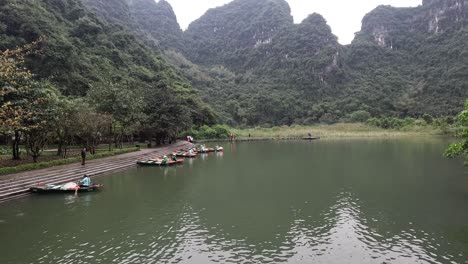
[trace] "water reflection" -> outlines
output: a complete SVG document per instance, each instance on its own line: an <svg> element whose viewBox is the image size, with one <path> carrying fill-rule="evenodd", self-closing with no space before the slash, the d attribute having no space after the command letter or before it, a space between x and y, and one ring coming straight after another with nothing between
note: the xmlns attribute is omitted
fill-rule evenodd
<svg viewBox="0 0 468 264"><path fill-rule="evenodd" d="M234 263L376 263L467 263L468 227L466 223L466 187L451 163L440 157L441 149L421 144L374 142L317 142L312 146L306 142L270 142L225 144L226 156L221 153L202 155L192 161L195 166L155 167L142 167L98 179L105 187L102 192L64 196L40 196L15 202L1 208L0 223L0 263Z"/></svg>
<svg viewBox="0 0 468 264"><path fill-rule="evenodd" d="M229 149L231 153L233 153L237 152L237 144L235 142L231 141L229 146L231 147Z"/></svg>
<svg viewBox="0 0 468 264"><path fill-rule="evenodd" d="M154 260L182 263L224 263L228 262L241 263L446 263L451 262L456 263L455 256L435 254L439 250L436 242L443 238L435 239L423 231L418 231L413 229L403 230L396 234L381 234L377 232L379 221L374 219L369 223L361 210L360 201L348 192L344 192L339 195L335 204L320 214L321 219L317 219L303 208L291 209L294 218L289 229L286 233L278 233L274 236L282 242L271 240L260 241L256 243L249 243L249 238L237 238L221 225L206 226L199 214L191 206L186 206L178 224L178 228L171 227L166 234L158 237L158 241L151 244L151 252L141 252L140 258L144 256ZM127 263L136 263L135 254L121 261ZM164 242L165 238L170 240L171 247L159 247L160 244L167 245L169 241Z"/></svg>
<svg viewBox="0 0 468 264"><path fill-rule="evenodd" d="M194 163L194 158L185 158L184 161L184 163L190 165L188 166L192 167Z"/></svg>
<svg viewBox="0 0 468 264"><path fill-rule="evenodd" d="M361 209L360 201L348 192L342 192L336 204L323 214L325 226L310 226L304 215L296 214L296 219L288 235L295 246L289 250L297 253L286 262L295 263L305 260L312 260L316 263L445 263L433 257L431 251L425 248L430 238L415 234L416 230L402 230L397 234L381 234L377 232L378 226L386 223L380 223L374 219L370 225ZM447 255L443 258L448 259Z"/></svg>

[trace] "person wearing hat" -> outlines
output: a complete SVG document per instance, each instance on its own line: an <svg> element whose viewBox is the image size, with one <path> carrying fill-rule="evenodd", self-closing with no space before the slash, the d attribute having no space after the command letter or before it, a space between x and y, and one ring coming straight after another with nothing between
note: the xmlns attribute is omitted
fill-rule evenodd
<svg viewBox="0 0 468 264"><path fill-rule="evenodd" d="M91 185L91 181L88 175L85 174L82 179L82 180L79 181L79 186L82 187L90 187Z"/></svg>
<svg viewBox="0 0 468 264"><path fill-rule="evenodd" d="M169 161L167 156L165 155L163 158L162 164L168 164L168 160Z"/></svg>

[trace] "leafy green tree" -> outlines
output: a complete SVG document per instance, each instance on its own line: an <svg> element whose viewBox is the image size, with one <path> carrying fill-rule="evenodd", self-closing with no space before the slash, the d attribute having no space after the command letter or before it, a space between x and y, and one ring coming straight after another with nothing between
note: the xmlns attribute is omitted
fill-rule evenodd
<svg viewBox="0 0 468 264"><path fill-rule="evenodd" d="M459 136L462 138L462 142L456 143L451 144L445 152L445 156L451 158L453 158L459 156L466 156L468 153L468 100L466 100L465 103L465 110L464 110L458 115L456 124L459 128L460 132ZM468 165L468 161L465 161L465 165Z"/></svg>
<svg viewBox="0 0 468 264"><path fill-rule="evenodd" d="M425 114L422 115L422 119L428 124L432 124L434 119L431 115L425 113Z"/></svg>
<svg viewBox="0 0 468 264"><path fill-rule="evenodd" d="M28 128L24 130L26 146L27 146L33 158L36 163L50 137L50 134L53 129L54 119L61 110L58 103L59 99L57 90L48 83L42 82L35 85L34 89L37 97L40 99L34 101L28 106L30 111L34 113L28 121Z"/></svg>
<svg viewBox="0 0 468 264"><path fill-rule="evenodd" d="M104 141L109 135L109 128L112 123L112 117L108 114L97 113L92 107L84 103L81 106L76 122L78 127L77 136L90 152L91 154L95 155L97 145Z"/></svg>
<svg viewBox="0 0 468 264"><path fill-rule="evenodd" d="M356 111L352 113L351 113L350 117L350 121L355 122L367 122L370 118L371 116L369 112L361 110L357 111Z"/></svg>
<svg viewBox="0 0 468 264"><path fill-rule="evenodd" d="M144 112L146 116L146 120L144 122L145 129L151 131L150 138L155 138L158 145L166 139L173 140L183 131L187 130L193 125L191 115L190 108L185 105L182 98L173 90L161 81L154 87L148 87L147 94L149 95L145 97L145 107Z"/></svg>
<svg viewBox="0 0 468 264"><path fill-rule="evenodd" d="M127 83L113 81L111 77L107 77L103 82L93 85L88 94L89 97L96 110L101 113L105 113L112 116L112 124L110 133L114 136L114 142L121 147L122 143L123 137L127 135L132 135L139 127L140 123L143 118L142 113L144 107L143 102L143 96L141 95L141 91L135 91L131 85ZM133 87L139 87L135 83Z"/></svg>
<svg viewBox="0 0 468 264"><path fill-rule="evenodd" d="M46 129L46 125L51 115L52 108L52 100L56 95L56 93L51 85L44 82L35 81L31 72L25 68L25 63L24 56L31 53L39 43L35 42L13 50L6 50L0 54L0 125L4 131L8 131L14 135L13 146L13 159L20 159L19 145L24 134L27 134L27 139L28 145L32 147L33 156L36 160L41 148L44 146L45 142L39 142L37 134L44 134Z"/></svg>
<svg viewBox="0 0 468 264"><path fill-rule="evenodd" d="M66 158L67 156L68 148L72 145L79 130L78 119L80 110L82 107L82 100L63 97L61 97L57 103L60 110L56 113L55 117L52 122L53 122L52 129L55 133L55 140L58 144L57 155Z"/></svg>

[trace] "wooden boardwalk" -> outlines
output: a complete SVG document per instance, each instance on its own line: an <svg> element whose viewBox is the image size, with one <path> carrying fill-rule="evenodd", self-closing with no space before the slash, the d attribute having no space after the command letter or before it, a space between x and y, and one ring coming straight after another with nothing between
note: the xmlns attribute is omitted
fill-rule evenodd
<svg viewBox="0 0 468 264"><path fill-rule="evenodd" d="M126 169L135 166L138 159L164 155L180 149L186 149L192 146L192 144L184 141L181 141L174 144L164 147L153 149L145 149L138 151L110 157L88 161L84 166L79 163L59 166L37 170L18 173L0 177L0 202L2 202L16 198L22 197L29 194L29 187L37 183L46 184L59 184L80 179L85 173L91 177L104 174Z"/></svg>

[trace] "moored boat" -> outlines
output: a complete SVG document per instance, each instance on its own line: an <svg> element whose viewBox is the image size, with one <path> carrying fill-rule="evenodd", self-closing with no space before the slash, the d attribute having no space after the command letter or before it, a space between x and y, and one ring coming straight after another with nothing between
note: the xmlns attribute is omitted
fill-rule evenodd
<svg viewBox="0 0 468 264"><path fill-rule="evenodd" d="M214 151L219 152L221 152L225 149L223 147L219 147Z"/></svg>
<svg viewBox="0 0 468 264"><path fill-rule="evenodd" d="M104 186L101 184L94 184L90 186L80 186L75 183L72 182L68 183L59 185L49 184L38 184L30 187L30 191L34 193L68 193L83 192L87 192L96 191L102 188Z"/></svg>
<svg viewBox="0 0 468 264"><path fill-rule="evenodd" d="M308 140L317 140L321 138L319 137L305 137L301 139Z"/></svg>
<svg viewBox="0 0 468 264"><path fill-rule="evenodd" d="M204 153L215 152L215 149L213 148L205 148L204 150L200 149L197 150L199 154L200 153Z"/></svg>
<svg viewBox="0 0 468 264"><path fill-rule="evenodd" d="M191 154L187 152L179 152L181 153L177 153L176 156L179 157L190 158L194 158L198 155L194 153Z"/></svg>
<svg viewBox="0 0 468 264"><path fill-rule="evenodd" d="M183 159L177 159L176 161L170 160L166 163L165 163L161 160L151 160L137 161L138 166L139 165L146 166L169 166L179 164L183 162L185 160Z"/></svg>

